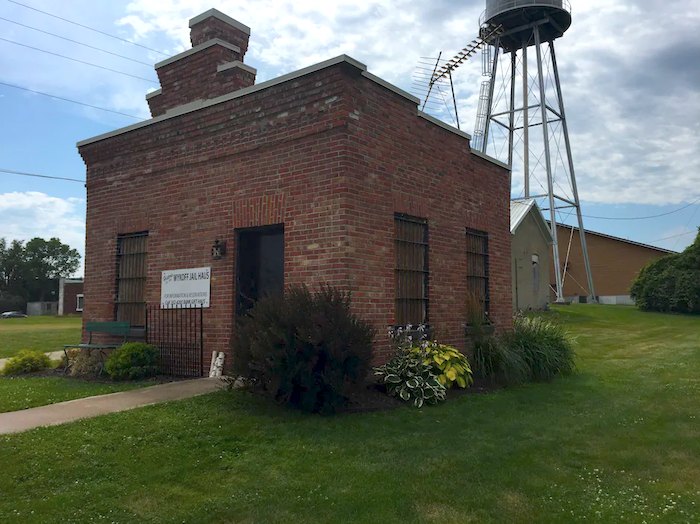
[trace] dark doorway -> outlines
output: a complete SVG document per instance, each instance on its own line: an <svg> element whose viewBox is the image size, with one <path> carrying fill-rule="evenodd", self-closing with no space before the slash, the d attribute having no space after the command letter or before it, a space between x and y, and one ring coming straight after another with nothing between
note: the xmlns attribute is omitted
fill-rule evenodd
<svg viewBox="0 0 700 524"><path fill-rule="evenodd" d="M284 291L284 230L282 224L268 227L243 229L237 231L236 311L238 315L243 315L261 298L267 295L281 295Z"/></svg>

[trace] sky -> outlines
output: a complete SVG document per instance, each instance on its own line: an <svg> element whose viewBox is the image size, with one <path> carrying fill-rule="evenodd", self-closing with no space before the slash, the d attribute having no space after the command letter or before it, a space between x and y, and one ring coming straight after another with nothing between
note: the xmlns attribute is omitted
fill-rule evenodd
<svg viewBox="0 0 700 524"><path fill-rule="evenodd" d="M75 144L81 140L150 118L144 95L159 87L152 64L190 48L188 19L214 7L252 28L246 63L258 69L258 83L344 53L364 63L370 72L412 93L421 94L412 78L425 57L452 56L477 36L483 2L384 0L315 2L308 0L163 0L103 1L0 0L0 238L27 240L36 236L57 238L84 253L86 190L81 182L22 176L1 171L13 171L84 180L86 170ZM571 0L572 26L555 44L585 228L679 252L690 244L700 223L700 5L696 0ZM472 133L482 79L480 59L474 59L455 71L453 78L462 130ZM437 109L437 115L452 124L452 116Z"/></svg>

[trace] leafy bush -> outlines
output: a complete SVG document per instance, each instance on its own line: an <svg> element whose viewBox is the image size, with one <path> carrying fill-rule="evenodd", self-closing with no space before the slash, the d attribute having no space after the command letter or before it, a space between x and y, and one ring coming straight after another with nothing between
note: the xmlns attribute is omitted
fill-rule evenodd
<svg viewBox="0 0 700 524"><path fill-rule="evenodd" d="M111 353L105 364L105 370L110 377L115 380L136 380L156 375L158 372L158 351L156 347L148 344L137 342L127 342L122 345Z"/></svg>
<svg viewBox="0 0 700 524"><path fill-rule="evenodd" d="M418 347L414 347L412 351L417 354L423 354L425 359L425 363L431 365L431 371L436 375L439 382L447 389L456 385L462 388L466 388L473 383L471 368L467 359L458 349L448 345L441 344L435 341L426 341Z"/></svg>
<svg viewBox="0 0 700 524"><path fill-rule="evenodd" d="M474 376L482 380L493 384L510 385L515 385L523 383L529 379L530 373L529 368L520 351L506 342L502 337L484 337L475 341L473 349L473 364Z"/></svg>
<svg viewBox="0 0 700 524"><path fill-rule="evenodd" d="M670 254L647 265L640 271L631 288L631 294L640 310L700 314L700 232L694 242L681 253L675 254Z"/></svg>
<svg viewBox="0 0 700 524"><path fill-rule="evenodd" d="M350 309L350 295L330 286L322 286L318 292L312 293L304 285L288 288L284 296L271 296L261 299L238 324L233 363L234 372L254 381L277 400L309 412L332 413L345 405L350 385L366 378L371 354L374 331L370 325L353 314Z"/></svg>
<svg viewBox="0 0 700 524"><path fill-rule="evenodd" d="M414 406L421 408L424 403L435 404L446 399L446 388L432 371L432 364L425 354L418 352L402 350L383 366L375 368L374 372L376 376L380 377L380 382L386 386L389 395L398 397L407 402L412 402Z"/></svg>
<svg viewBox="0 0 700 524"><path fill-rule="evenodd" d="M562 327L540 317L515 316L513 332L505 335L505 341L511 350L520 354L527 366L529 379L537 381L545 381L550 380L559 374L567 375L575 370L573 343Z"/></svg>
<svg viewBox="0 0 700 524"><path fill-rule="evenodd" d="M20 351L17 355L9 359L6 363L3 372L6 375L13 375L33 372L42 370L50 367L51 363L50 358L42 352L34 350L25 349Z"/></svg>
<svg viewBox="0 0 700 524"><path fill-rule="evenodd" d="M62 362L64 367L68 366L68 371L71 376L83 376L87 375L94 376L98 375L104 369L104 361L102 356L99 351L95 351L84 349L76 348L67 350L67 361L64 355Z"/></svg>
<svg viewBox="0 0 700 524"><path fill-rule="evenodd" d="M451 386L458 377L463 379L463 384L467 385L466 371L452 351L459 353L456 349L426 340L426 325L409 326L390 329L389 334L396 353L389 362L382 366L374 368L374 373L385 386L389 395L398 397L420 408L425 404L435 404L446 399L447 382ZM453 371L451 365L447 366L450 361L457 366ZM455 379L447 379L447 371ZM439 379L438 375L443 375L444 382Z"/></svg>

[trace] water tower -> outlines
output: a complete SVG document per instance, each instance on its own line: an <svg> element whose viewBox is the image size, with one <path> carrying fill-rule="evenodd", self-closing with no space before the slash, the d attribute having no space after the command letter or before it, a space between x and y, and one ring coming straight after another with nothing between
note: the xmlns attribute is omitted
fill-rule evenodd
<svg viewBox="0 0 700 524"><path fill-rule="evenodd" d="M571 9L567 0L486 0L486 9L480 20L481 35L497 33L482 47L484 81L482 83L473 146L485 153L508 162L513 167L513 198L534 198L549 218L553 240L553 265L555 269L556 301L563 301L563 287L568 259L562 264L559 254L559 243L569 242L565 252L569 253L571 239L558 239L556 225L576 213L587 281L575 283L592 301L595 296L566 119L554 43L571 26Z"/></svg>
<svg viewBox="0 0 700 524"><path fill-rule="evenodd" d="M573 234L567 239L558 239L556 224L564 222L575 213L578 225L587 281L574 283L582 294L593 300L595 295L572 157L554 45L555 39L560 38L571 25L571 9L567 0L486 0L486 9L480 19L479 35L451 59L428 60L420 63L414 76L414 88L419 96L424 97L423 108L443 112L442 104L449 110L452 104L454 121L460 126L452 73L481 49L482 57L482 80L472 147L511 165L513 177L512 199L533 198L548 215L553 241L556 301L564 301L563 286L566 278L574 278L566 273ZM562 264L559 254L559 242L566 246L566 257Z"/></svg>

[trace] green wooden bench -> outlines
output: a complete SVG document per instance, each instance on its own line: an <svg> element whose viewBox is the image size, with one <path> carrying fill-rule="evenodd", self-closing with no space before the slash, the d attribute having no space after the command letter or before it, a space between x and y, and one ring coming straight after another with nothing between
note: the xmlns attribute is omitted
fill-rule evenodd
<svg viewBox="0 0 700 524"><path fill-rule="evenodd" d="M65 370L66 374L71 366L70 358L68 356L68 349L77 349L86 350L90 353L94 350L99 351L103 363L106 355L105 350L114 349L125 343L131 330L131 326L129 322L115 321L104 321L102 322L86 322L85 327L85 331L90 335L87 343L68 344L64 346L64 352L66 360L66 365ZM121 342L102 344L98 344L92 343L92 339L93 333L102 333L122 337Z"/></svg>

